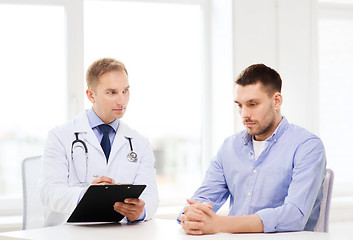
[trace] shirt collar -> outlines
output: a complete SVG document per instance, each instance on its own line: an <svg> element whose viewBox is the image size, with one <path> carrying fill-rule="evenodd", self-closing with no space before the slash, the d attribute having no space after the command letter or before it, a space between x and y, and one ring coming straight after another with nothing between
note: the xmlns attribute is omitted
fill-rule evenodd
<svg viewBox="0 0 353 240"><path fill-rule="evenodd" d="M281 121L275 130L272 135L265 140L267 142L277 141L278 138L283 135L283 134L287 128L288 128L289 124L288 120L283 116ZM246 144L253 140L252 139L253 136L247 133L249 132L245 131L242 137L245 145Z"/></svg>
<svg viewBox="0 0 353 240"><path fill-rule="evenodd" d="M105 124L99 117L92 108L88 111L87 115L89 123L92 129L102 124ZM107 125L109 125L113 128L115 132L117 132L119 125L120 121L121 120L117 119L112 122Z"/></svg>

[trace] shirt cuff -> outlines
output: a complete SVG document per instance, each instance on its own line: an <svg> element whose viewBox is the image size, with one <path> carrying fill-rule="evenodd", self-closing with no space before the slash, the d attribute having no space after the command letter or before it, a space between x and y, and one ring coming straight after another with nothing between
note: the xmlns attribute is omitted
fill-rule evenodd
<svg viewBox="0 0 353 240"><path fill-rule="evenodd" d="M277 213L276 213L275 209L267 208L265 209L263 209L255 213L260 217L260 218L262 221L264 229L264 233L268 233L275 232L277 231L278 221Z"/></svg>
<svg viewBox="0 0 353 240"><path fill-rule="evenodd" d="M145 220L146 216L146 211L144 207L144 210L142 214L141 214L139 218L136 219L136 221L141 221Z"/></svg>
<svg viewBox="0 0 353 240"><path fill-rule="evenodd" d="M146 217L146 210L144 207L144 210L142 214L134 221L130 221L129 219L125 217L126 218L128 223L131 223L137 221L144 221Z"/></svg>
<svg viewBox="0 0 353 240"><path fill-rule="evenodd" d="M88 188L84 188L81 192L78 199L77 204L78 206L78 204L81 200Z"/></svg>
<svg viewBox="0 0 353 240"><path fill-rule="evenodd" d="M176 221L177 219L177 223L180 224L181 223L181 219L180 218L183 213L184 215L184 211L181 211L178 215Z"/></svg>

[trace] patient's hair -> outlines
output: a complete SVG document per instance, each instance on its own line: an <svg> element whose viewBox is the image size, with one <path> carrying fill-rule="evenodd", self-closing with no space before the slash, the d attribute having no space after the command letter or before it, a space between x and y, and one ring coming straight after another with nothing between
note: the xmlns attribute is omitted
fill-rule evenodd
<svg viewBox="0 0 353 240"><path fill-rule="evenodd" d="M114 71L124 71L127 75L128 73L125 66L122 62L121 62L112 58L103 58L97 60L90 65L87 71L86 76L86 81L88 88L95 89L98 83L99 79L103 74Z"/></svg>
<svg viewBox="0 0 353 240"><path fill-rule="evenodd" d="M241 86L245 86L255 84L259 82L262 83L263 87L267 90L269 96L271 96L276 92L281 92L282 82L280 75L273 69L263 64L253 64L242 71L242 72L238 77L235 82L237 84Z"/></svg>

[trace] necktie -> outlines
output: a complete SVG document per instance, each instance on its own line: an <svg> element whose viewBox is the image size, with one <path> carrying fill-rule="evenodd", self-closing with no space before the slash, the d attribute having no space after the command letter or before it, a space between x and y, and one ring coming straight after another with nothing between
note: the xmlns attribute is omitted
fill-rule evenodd
<svg viewBox="0 0 353 240"><path fill-rule="evenodd" d="M101 146L105 154L108 163L108 160L111 148L111 142L110 144L109 134L113 129L110 125L106 124L101 124L103 125L99 125L98 127L103 134L103 137L101 141Z"/></svg>

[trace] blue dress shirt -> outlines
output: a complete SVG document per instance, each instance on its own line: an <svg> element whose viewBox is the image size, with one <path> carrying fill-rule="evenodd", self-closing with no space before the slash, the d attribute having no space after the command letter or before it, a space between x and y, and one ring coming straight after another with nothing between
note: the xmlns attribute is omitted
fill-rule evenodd
<svg viewBox="0 0 353 240"><path fill-rule="evenodd" d="M252 137L245 130L226 139L216 155L212 160L201 187L197 190L192 198L201 202L211 202L214 212L217 212L230 195L230 207L229 216L239 216L257 214L263 222L265 232L308 230L313 230L319 217L320 205L322 198L322 185L326 171L326 160L324 147L320 139L303 128L288 123L287 119L283 117L282 121L272 135L266 140L267 145L256 161L252 143Z"/></svg>

